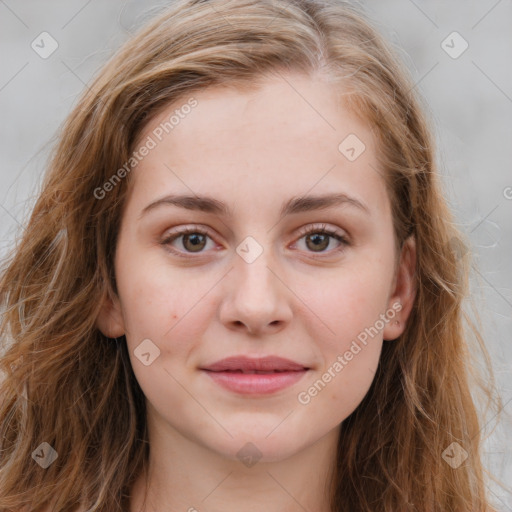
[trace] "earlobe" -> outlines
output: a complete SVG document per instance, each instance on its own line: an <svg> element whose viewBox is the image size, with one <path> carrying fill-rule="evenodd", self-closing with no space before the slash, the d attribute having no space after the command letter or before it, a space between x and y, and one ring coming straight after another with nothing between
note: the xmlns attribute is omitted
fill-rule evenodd
<svg viewBox="0 0 512 512"><path fill-rule="evenodd" d="M102 306L97 318L96 323L99 330L106 336L110 338L117 338L125 334L124 321L119 300L117 296L112 296L107 292L103 300Z"/></svg>
<svg viewBox="0 0 512 512"><path fill-rule="evenodd" d="M394 287L389 300L388 311L394 311L395 315L384 328L383 337L386 340L392 340L396 339L404 332L408 318L413 306L416 293L415 273L416 265L416 246L414 237L410 236L404 243L401 251L399 264L396 273L394 283Z"/></svg>

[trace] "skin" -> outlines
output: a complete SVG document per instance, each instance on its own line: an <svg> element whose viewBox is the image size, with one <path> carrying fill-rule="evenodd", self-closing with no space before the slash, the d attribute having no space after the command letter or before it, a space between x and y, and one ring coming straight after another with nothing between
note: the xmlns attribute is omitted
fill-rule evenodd
<svg viewBox="0 0 512 512"><path fill-rule="evenodd" d="M345 108L336 89L322 78L291 74L269 77L258 90L251 91L215 86L193 94L199 104L134 168L118 239L115 267L119 296L105 302L97 324L108 337L126 335L132 366L147 401L151 454L149 475L141 475L132 491L130 511L214 511L257 510L278 511L329 510L325 485L332 469L340 425L358 406L372 383L384 340L395 340L402 332L413 303L414 243L410 240L400 254L396 254L390 203L376 157L377 147L371 130ZM198 368L228 356L245 354L251 356L280 355L311 368L300 382L267 396L238 395L220 387ZM317 381L350 346L354 339L397 302L402 308L306 406L296 396ZM368 210L346 203L326 209L279 216L281 205L290 198L340 192L360 201ZM140 216L145 206L171 193L209 196L225 203L234 214L224 216L163 204ZM199 236L199 252L182 236L166 244L161 243L172 231L197 226L210 230L207 238ZM366 149L353 163L337 150L340 143L351 132L364 142ZM319 228L324 224L348 239L343 247L333 236L315 243L299 231L303 227ZM143 339L150 339L161 351L159 356L147 367L133 353ZM235 250L248 235L255 239L264 252L249 264ZM184 102L168 106L146 126L138 141L142 142ZM252 468L242 464L236 453L250 441L262 456ZM145 483L149 483L148 501L143 505ZM187 257L173 255L171 248Z"/></svg>

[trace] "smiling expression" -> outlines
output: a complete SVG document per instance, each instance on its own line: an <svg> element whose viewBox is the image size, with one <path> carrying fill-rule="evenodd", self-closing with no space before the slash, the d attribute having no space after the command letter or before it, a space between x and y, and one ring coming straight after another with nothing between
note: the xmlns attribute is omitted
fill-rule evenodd
<svg viewBox="0 0 512 512"><path fill-rule="evenodd" d="M130 189L117 242L115 269L119 300L103 311L99 325L108 336L125 334L134 372L147 400L149 421L232 459L244 443L253 442L267 460L285 457L321 439L353 412L368 391L378 365L383 339L395 339L404 327L389 321L306 406L297 400L298 394L313 385L349 348L360 333L371 326L397 301L402 303L390 203L376 156L378 149L370 129L343 106L333 86L317 78L289 74L286 80L271 76L259 90L250 92L220 87L206 88L194 94L198 105L144 157L130 176ZM245 393L226 388L201 369L228 356L280 356L308 368L300 378L274 392ZM338 147L351 133L364 144L364 151L352 161ZM180 105L174 102L152 119L137 140L141 142ZM159 356L146 366L136 354L143 340L148 351Z"/></svg>

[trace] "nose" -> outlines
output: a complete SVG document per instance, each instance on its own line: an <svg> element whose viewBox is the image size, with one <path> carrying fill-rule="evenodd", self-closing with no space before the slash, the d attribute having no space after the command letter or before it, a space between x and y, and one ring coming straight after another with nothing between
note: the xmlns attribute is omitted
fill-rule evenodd
<svg viewBox="0 0 512 512"><path fill-rule="evenodd" d="M234 267L224 279L224 297L220 307L220 320L228 329L257 336L280 332L292 319L292 310L290 300L293 295L287 285L284 277L276 262L267 256L268 252L266 249L255 261L249 263L235 254Z"/></svg>

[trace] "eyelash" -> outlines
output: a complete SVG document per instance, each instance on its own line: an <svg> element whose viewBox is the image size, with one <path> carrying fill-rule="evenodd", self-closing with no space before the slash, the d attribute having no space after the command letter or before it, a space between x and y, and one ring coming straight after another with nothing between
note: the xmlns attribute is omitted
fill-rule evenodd
<svg viewBox="0 0 512 512"><path fill-rule="evenodd" d="M346 236L331 228L326 228L326 224L322 224L319 228L318 225L302 228L299 232L298 240L310 234L317 234L328 235L334 238L340 242L340 246L330 251L321 251L317 253L310 251L314 258L323 258L322 254L330 255L333 253L341 253L346 247L350 245L349 241ZM166 237L161 243L163 245L174 254L180 257L192 259L195 256L185 256L182 252L170 247L169 244L182 236L189 234L201 234L213 239L208 230L200 226L191 226L183 229ZM191 253L185 253L191 255L195 253L189 252ZM202 254L200 252L196 254Z"/></svg>

